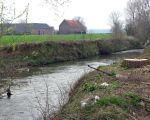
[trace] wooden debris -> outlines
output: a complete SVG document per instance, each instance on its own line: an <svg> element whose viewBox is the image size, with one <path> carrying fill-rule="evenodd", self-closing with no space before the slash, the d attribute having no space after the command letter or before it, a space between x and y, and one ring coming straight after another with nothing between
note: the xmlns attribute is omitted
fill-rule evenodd
<svg viewBox="0 0 150 120"><path fill-rule="evenodd" d="M93 67L89 65L88 66L88 67L98 71L109 76L114 77L112 73L107 72Z"/></svg>

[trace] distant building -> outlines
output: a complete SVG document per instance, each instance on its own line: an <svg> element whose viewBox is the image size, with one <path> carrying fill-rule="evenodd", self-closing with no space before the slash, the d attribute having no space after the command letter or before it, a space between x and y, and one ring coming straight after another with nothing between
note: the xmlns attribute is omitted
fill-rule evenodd
<svg viewBox="0 0 150 120"><path fill-rule="evenodd" d="M86 34L86 27L81 23L77 20L63 20L61 24L59 26L59 34Z"/></svg>
<svg viewBox="0 0 150 120"><path fill-rule="evenodd" d="M28 24L24 23L17 23L15 24L5 24L3 25L3 29L1 30L1 27L0 30L1 31L5 31L3 32L6 34L14 34L18 35L25 34L40 35L45 35L54 34L55 32L54 27L50 27L49 25L42 23L26 23Z"/></svg>

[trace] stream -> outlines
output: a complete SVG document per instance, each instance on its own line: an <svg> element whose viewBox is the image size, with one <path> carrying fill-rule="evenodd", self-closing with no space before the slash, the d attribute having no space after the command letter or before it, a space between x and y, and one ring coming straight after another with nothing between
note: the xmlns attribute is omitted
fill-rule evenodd
<svg viewBox="0 0 150 120"><path fill-rule="evenodd" d="M89 65L93 67L104 66L112 64L113 62L117 62L124 58L134 58L142 54L143 50L128 50L130 51L125 51L116 53L110 56L97 57L95 58L82 60L78 61L68 62L53 64L43 67L39 67L33 68L37 70L35 70L31 71L31 74L27 76L23 76L14 80L13 80L15 84L11 89L12 90L12 94L11 98L7 98L6 94L2 95L4 96L0 98L0 120L33 120L39 118L40 114L40 111L43 110L46 103L47 98L48 98L50 107L49 109L53 111L54 110L58 110L59 108L60 100L61 102L62 98L66 99L63 101L67 101L68 95L68 91L71 85L72 85L80 78L86 73L87 73L93 70L87 67Z"/></svg>

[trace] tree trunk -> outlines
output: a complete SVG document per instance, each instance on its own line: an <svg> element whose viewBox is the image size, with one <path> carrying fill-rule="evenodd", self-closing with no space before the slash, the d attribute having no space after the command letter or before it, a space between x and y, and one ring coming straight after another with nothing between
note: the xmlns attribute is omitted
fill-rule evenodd
<svg viewBox="0 0 150 120"><path fill-rule="evenodd" d="M150 65L150 61L147 59L124 59L122 65L129 68L138 68L142 67L146 65Z"/></svg>

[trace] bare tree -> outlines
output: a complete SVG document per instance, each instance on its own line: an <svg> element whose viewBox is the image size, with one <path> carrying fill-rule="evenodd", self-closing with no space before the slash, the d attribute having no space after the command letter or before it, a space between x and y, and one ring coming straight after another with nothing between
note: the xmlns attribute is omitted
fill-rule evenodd
<svg viewBox="0 0 150 120"><path fill-rule="evenodd" d="M62 6L71 1L69 0L44 0L47 2L53 5L54 6L60 6L58 5Z"/></svg>
<svg viewBox="0 0 150 120"><path fill-rule="evenodd" d="M80 17L80 16L77 16L72 19L78 21L84 27L85 30L87 30L87 27L86 28L85 21L84 21L84 18ZM83 36L84 37L84 36ZM83 39L84 39L84 38Z"/></svg>
<svg viewBox="0 0 150 120"><path fill-rule="evenodd" d="M85 22L83 18L79 16L77 16L72 19L75 20L76 20L83 24L85 27Z"/></svg>
<svg viewBox="0 0 150 120"><path fill-rule="evenodd" d="M11 30L11 27L10 29L9 24L11 24L17 19L24 15L26 13L28 13L29 5L29 3L21 13L17 15L16 12L15 3L10 4L12 5L8 5L8 3L4 0L0 0L0 35L1 37L5 34Z"/></svg>
<svg viewBox="0 0 150 120"><path fill-rule="evenodd" d="M126 30L127 35L132 36L134 36L136 32L135 30L136 30L135 22L136 12L136 3L135 5L132 1L134 0L129 0L127 4L126 12L127 16L126 21L125 32Z"/></svg>
<svg viewBox="0 0 150 120"><path fill-rule="evenodd" d="M150 34L150 0L129 0L127 4L126 12L127 14L126 24L127 22L126 28L127 34L135 36L142 40L145 40L149 38L150 37L149 32ZM131 31L132 28L132 33Z"/></svg>
<svg viewBox="0 0 150 120"><path fill-rule="evenodd" d="M120 39L123 37L123 32L124 34L123 29L123 24L120 19L120 13L116 12L112 12L110 15L110 21L111 29L113 37L113 38Z"/></svg>
<svg viewBox="0 0 150 120"><path fill-rule="evenodd" d="M72 1L70 0L44 0L46 3L47 4L52 8L53 11L54 9L54 13L56 16L60 16L64 14L62 13L64 13L62 9L66 6Z"/></svg>

